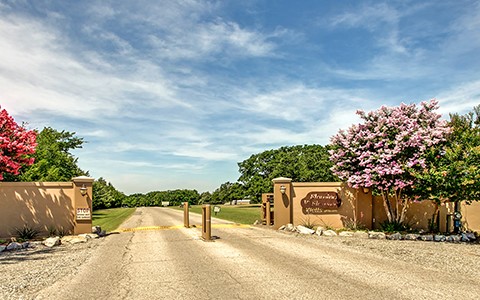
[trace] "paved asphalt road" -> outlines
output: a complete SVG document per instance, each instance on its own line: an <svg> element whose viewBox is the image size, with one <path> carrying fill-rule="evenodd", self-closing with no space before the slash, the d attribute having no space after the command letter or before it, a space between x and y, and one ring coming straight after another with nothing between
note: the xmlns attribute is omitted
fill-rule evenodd
<svg viewBox="0 0 480 300"><path fill-rule="evenodd" d="M183 228L129 231L110 235L96 251L95 256L88 260L76 275L68 277L40 292L37 299L235 299L457 299L475 299L480 293L479 278L459 280L434 268L430 268L369 253L361 253L355 248L343 247L339 244L320 242L322 238L305 238L260 228L236 228L225 225L213 225L212 234L220 238L212 242L205 242L200 239L201 232L199 228ZM165 208L139 208L135 213L122 227L133 228L152 226L170 226L183 224L183 212ZM201 224L200 216L191 214L191 224ZM212 224L229 223L213 219Z"/></svg>

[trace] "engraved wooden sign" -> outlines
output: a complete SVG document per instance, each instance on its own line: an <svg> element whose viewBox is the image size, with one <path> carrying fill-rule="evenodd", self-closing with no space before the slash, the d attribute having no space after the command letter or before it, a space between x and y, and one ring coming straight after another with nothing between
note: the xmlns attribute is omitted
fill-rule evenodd
<svg viewBox="0 0 480 300"><path fill-rule="evenodd" d="M336 192L309 192L306 197L301 200L302 212L305 214L319 214L331 211L337 209L341 204L341 199Z"/></svg>

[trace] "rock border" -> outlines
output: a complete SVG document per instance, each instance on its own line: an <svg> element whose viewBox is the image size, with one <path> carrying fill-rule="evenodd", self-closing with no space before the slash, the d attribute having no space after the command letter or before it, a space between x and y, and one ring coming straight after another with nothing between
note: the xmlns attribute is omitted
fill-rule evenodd
<svg viewBox="0 0 480 300"><path fill-rule="evenodd" d="M52 248L60 245L71 244L85 243L92 239L97 239L106 236L105 230L102 230L100 226L93 226L92 229L92 233L75 235L63 236L64 237L57 236L53 237L49 237L41 241L33 241L17 242L16 238L11 238L9 242L5 244L0 244L0 253L8 251L16 251L32 249L42 246L48 248Z"/></svg>
<svg viewBox="0 0 480 300"><path fill-rule="evenodd" d="M296 226L290 223L282 226L277 230L281 232L296 233L300 235L313 235L331 237L337 237L335 236L371 239L404 240L417 241L449 242L452 243L476 243L480 242L478 236L473 232L463 232L456 234L447 235L439 234L410 233L404 234L397 232L389 234L377 231L351 231L347 230L338 232L334 230L324 228L320 226L316 228L316 230L300 225Z"/></svg>

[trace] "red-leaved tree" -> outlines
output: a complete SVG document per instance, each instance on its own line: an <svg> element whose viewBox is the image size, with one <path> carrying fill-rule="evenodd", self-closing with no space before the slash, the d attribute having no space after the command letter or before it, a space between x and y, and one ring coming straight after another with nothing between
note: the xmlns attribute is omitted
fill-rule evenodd
<svg viewBox="0 0 480 300"><path fill-rule="evenodd" d="M0 112L0 180L3 180L5 172L6 173L17 175L20 169L23 165L33 165L34 159L31 155L35 153L36 143L36 132L32 130L28 130L22 126L18 125L5 109L1 109Z"/></svg>

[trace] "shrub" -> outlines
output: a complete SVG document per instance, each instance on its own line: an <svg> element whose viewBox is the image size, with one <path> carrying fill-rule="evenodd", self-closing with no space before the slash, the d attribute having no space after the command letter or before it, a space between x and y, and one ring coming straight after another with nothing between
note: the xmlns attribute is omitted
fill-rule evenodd
<svg viewBox="0 0 480 300"><path fill-rule="evenodd" d="M406 224L402 222L392 221L386 221L381 224L380 223L380 228L382 231L390 233L395 232L406 231L410 228Z"/></svg>
<svg viewBox="0 0 480 300"><path fill-rule="evenodd" d="M21 228L16 228L15 231L16 234L20 239L25 240L30 240L35 238L40 233L39 230L36 229L27 225L25 225Z"/></svg>
<svg viewBox="0 0 480 300"><path fill-rule="evenodd" d="M63 237L70 234L70 232L62 227L58 228L56 231L58 236L62 238Z"/></svg>
<svg viewBox="0 0 480 300"><path fill-rule="evenodd" d="M305 227L310 229L314 229L316 226L316 225L313 221L312 223L309 217L305 218L307 219L304 219L301 225Z"/></svg>
<svg viewBox="0 0 480 300"><path fill-rule="evenodd" d="M53 226L49 226L48 229L49 237L52 237L57 235L57 229Z"/></svg>

